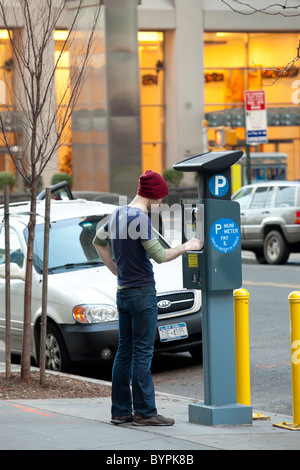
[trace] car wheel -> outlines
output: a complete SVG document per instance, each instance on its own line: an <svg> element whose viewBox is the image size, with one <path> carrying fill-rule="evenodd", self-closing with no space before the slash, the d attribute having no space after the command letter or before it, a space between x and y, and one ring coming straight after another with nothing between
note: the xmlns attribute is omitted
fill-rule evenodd
<svg viewBox="0 0 300 470"><path fill-rule="evenodd" d="M63 371L67 371L69 367L69 361L67 351L62 337L60 332L57 327L52 324L48 324L47 328L46 343L46 369L60 372Z"/></svg>
<svg viewBox="0 0 300 470"><path fill-rule="evenodd" d="M275 230L269 233L266 237L264 243L264 256L268 264L284 264L287 260L289 256L289 251L288 246L281 233Z"/></svg>

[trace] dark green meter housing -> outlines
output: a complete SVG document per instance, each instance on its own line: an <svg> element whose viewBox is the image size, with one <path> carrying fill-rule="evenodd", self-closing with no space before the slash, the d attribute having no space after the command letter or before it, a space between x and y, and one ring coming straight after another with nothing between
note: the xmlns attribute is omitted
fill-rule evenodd
<svg viewBox="0 0 300 470"><path fill-rule="evenodd" d="M243 151L226 151L224 152L211 152L194 156L175 164L172 168L185 172L196 172L198 179L198 199L185 199L181 201L182 213L182 242L195 237L201 241L201 251L189 251L183 257L183 287L191 289L200 289L202 293L202 336L204 393L204 404L189 404L189 422L210 425L252 424L252 407L236 403L235 338L233 294L233 290L242 287L242 277L240 215L240 207L238 203L231 201L231 168L243 155Z"/></svg>
<svg viewBox="0 0 300 470"><path fill-rule="evenodd" d="M183 272L184 288L215 290L234 289L241 286L241 256L240 233L240 209L238 203L231 201L231 165L241 158L243 151L230 151L228 152L211 152L189 158L174 165L174 169L182 171L197 172L198 176L198 185L199 199L181 199L182 211L182 239L183 243L194 236L202 241L202 248L200 252L188 252L183 257Z"/></svg>

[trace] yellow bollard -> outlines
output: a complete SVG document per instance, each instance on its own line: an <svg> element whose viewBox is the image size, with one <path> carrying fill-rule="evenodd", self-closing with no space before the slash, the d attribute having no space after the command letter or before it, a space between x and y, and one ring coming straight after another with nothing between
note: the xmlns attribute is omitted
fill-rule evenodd
<svg viewBox="0 0 300 470"><path fill-rule="evenodd" d="M246 289L238 289L233 292L234 298L235 332L236 367L236 380L237 402L238 404L242 404L247 406L251 406L250 368L250 355L249 332L249 301L250 295ZM269 416L258 413L253 413L253 420L270 420Z"/></svg>
<svg viewBox="0 0 300 470"><path fill-rule="evenodd" d="M292 430L300 430L300 348L299 350L300 342L300 291L295 291L290 294L288 298L290 305L290 314L291 336L291 365L292 385L293 407L293 423L286 423L285 421L281 424L274 424L274 426Z"/></svg>
<svg viewBox="0 0 300 470"><path fill-rule="evenodd" d="M237 403L242 404L247 406L251 406L250 377L250 357L249 334L249 299L250 295L246 289L238 289L233 292L234 298L235 330L236 369L236 379Z"/></svg>

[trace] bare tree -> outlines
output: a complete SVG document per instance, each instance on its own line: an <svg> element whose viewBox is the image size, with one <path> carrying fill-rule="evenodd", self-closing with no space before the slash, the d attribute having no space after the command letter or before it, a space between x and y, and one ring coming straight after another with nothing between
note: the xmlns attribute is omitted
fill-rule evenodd
<svg viewBox="0 0 300 470"><path fill-rule="evenodd" d="M100 0L95 0L92 23L89 27L77 61L73 60L68 81L55 107L55 75L63 54L70 48L76 34L77 24L87 0L78 0L70 12L66 8L68 0L0 0L0 21L8 33L13 55L13 71L21 86L13 88L6 82L7 94L10 98L10 105L5 106L5 112L0 113L0 137L17 170L27 182L30 189L30 218L28 226L28 239L25 284L24 311L24 325L21 370L21 379L25 380L30 378L30 346L32 275L34 234L36 222L36 201L39 180L47 164L63 143L63 137L84 82L100 12ZM53 36L58 24L68 15L69 24L67 35L60 52L54 59L54 46ZM15 134L15 143L20 150L16 153L12 152L11 131L7 133L7 116Z"/></svg>

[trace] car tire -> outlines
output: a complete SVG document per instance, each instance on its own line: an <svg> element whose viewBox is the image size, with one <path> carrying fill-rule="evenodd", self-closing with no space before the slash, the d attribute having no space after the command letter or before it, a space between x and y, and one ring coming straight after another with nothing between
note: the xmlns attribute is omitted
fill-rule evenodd
<svg viewBox="0 0 300 470"><path fill-rule="evenodd" d="M268 264L285 264L289 256L289 249L287 244L284 238L280 232L276 230L272 230L274 231L269 232L266 237L264 243L264 255L265 259Z"/></svg>
<svg viewBox="0 0 300 470"><path fill-rule="evenodd" d="M70 365L70 363L66 347L62 336L58 328L53 323L48 323L47 327L46 342L46 369L58 372L68 372ZM38 340L37 348L38 358L38 363L39 362L40 351L39 342Z"/></svg>

